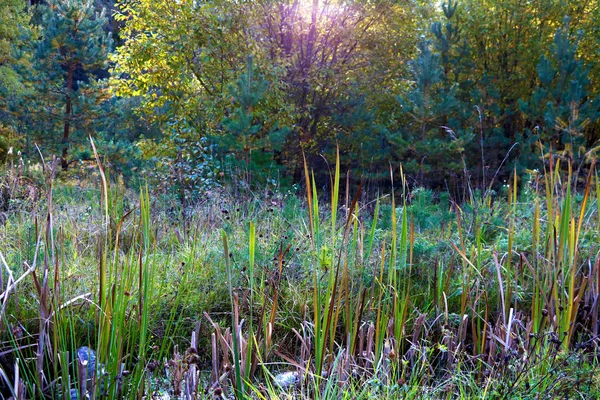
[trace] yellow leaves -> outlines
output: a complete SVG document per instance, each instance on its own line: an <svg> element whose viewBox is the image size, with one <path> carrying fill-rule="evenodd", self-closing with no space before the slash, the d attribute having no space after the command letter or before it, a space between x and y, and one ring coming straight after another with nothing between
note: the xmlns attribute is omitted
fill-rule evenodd
<svg viewBox="0 0 600 400"><path fill-rule="evenodd" d="M227 90L227 85L231 81L238 59L248 51L243 42L238 40L237 35L244 32L232 33L230 22L225 17L230 11L215 8L232 6L231 2L215 2L208 6L197 7L192 0L169 1L159 0L151 1L142 0L134 2L119 1L120 19L128 21L120 33L126 42L110 57L114 63L112 75L119 78L111 80L116 93L122 96L141 96L142 102L141 107L155 118L167 119L171 116L197 112L202 101L208 104L213 100L207 98L206 93L218 95ZM155 109L162 107L166 115L156 115ZM219 28L222 34L214 34Z"/></svg>

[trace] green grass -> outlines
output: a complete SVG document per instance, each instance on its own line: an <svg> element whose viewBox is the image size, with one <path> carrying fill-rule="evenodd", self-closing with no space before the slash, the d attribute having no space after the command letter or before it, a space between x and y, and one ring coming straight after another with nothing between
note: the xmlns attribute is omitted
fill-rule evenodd
<svg viewBox="0 0 600 400"><path fill-rule="evenodd" d="M94 348L107 373L95 385L98 398L134 398L161 390L198 399L230 391L240 398L564 398L594 398L600 396L600 375L597 371L600 279L598 199L600 188L595 168L578 191L571 190L571 174L553 165L526 184L514 179L504 192L494 197L474 193L468 202L458 205L446 195L408 186L399 171L396 192L369 199L359 190L341 187L340 169L333 168L328 196L320 194L307 167L305 194L257 193L235 198L220 188L208 194L209 199L183 214L148 189L133 191L111 181L101 168L84 182L54 180L51 167L37 177L40 199L10 210L0 232L2 299L0 378L5 395L56 398L83 387L72 358L74 350L83 345ZM296 371L299 381L285 392L274 383L274 376L280 371Z"/></svg>

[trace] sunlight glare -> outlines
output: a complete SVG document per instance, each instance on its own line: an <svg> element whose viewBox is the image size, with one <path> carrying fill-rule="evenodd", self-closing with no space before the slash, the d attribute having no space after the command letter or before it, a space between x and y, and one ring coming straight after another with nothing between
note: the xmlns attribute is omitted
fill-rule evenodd
<svg viewBox="0 0 600 400"><path fill-rule="evenodd" d="M317 15L317 20L324 16L335 14L340 8L340 2L335 0L297 0L298 14L304 21L311 21L314 8L316 5Z"/></svg>
<svg viewBox="0 0 600 400"><path fill-rule="evenodd" d="M298 13L304 20L309 21L311 20L312 16L313 4L313 0L298 0ZM318 4L318 7L320 7L320 4Z"/></svg>

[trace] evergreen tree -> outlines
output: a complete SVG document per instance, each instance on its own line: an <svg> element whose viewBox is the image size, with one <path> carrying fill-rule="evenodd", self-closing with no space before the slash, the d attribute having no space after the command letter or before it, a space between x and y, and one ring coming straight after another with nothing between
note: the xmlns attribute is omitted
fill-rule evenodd
<svg viewBox="0 0 600 400"><path fill-rule="evenodd" d="M61 128L60 151L62 168L67 170L69 163L69 148L74 139L71 133L75 130L91 132L87 127L100 110L99 105L105 93L95 74L106 65L108 52L111 45L111 36L103 31L107 20L104 11L97 14L92 0L50 0L43 10L42 19L42 36L38 41L33 60L34 66L32 77L39 91L35 99L38 118L43 120L44 125L54 131L58 124ZM50 142L55 144L59 141L52 135Z"/></svg>
<svg viewBox="0 0 600 400"><path fill-rule="evenodd" d="M423 40L419 45L419 56L411 62L414 85L405 95L398 97L402 110L413 118L401 131L389 139L396 149L398 157L405 163L407 172L415 174L418 184L443 185L443 179L460 174L464 167L461 155L465 145L473 138L469 129L462 129L462 120L455 118L462 105L456 94L456 86L449 82L444 70L440 54L432 52L430 40Z"/></svg>
<svg viewBox="0 0 600 400"><path fill-rule="evenodd" d="M378 121L377 116L379 109L369 104L367 96L357 85L353 85L347 97L343 97L336 101L331 126L336 133L335 141L331 140L324 143L323 156L335 163L338 145L343 151L340 155L341 164L354 171L360 171L354 179L365 177L373 181L382 181L386 182L390 179L388 169L390 157L389 147L387 141L388 130Z"/></svg>
<svg viewBox="0 0 600 400"><path fill-rule="evenodd" d="M563 27L557 29L552 50L549 57L542 55L537 66L539 81L533 92L529 102L520 101L521 110L525 112L531 122L532 126L529 131L540 130L544 144L551 144L565 156L571 158L583 155L587 151L585 146L593 143L586 143L585 128L591 123L596 123L600 118L600 98L596 99L591 98L588 93L588 87L590 83L588 77L588 69L577 55L578 44L583 32L578 32L574 35L570 34L570 18L565 18Z"/></svg>
<svg viewBox="0 0 600 400"><path fill-rule="evenodd" d="M451 21L455 14L457 9L458 3L451 0L447 4L443 2L442 7L446 19L446 23L437 22L431 23L431 31L436 39L436 47L441 56L441 63L443 68L443 72L445 77L448 75L450 66L452 63L456 67L455 60L450 60L452 47L459 41L459 32L457 27ZM458 68L455 68L456 73Z"/></svg>
<svg viewBox="0 0 600 400"><path fill-rule="evenodd" d="M252 56L248 56L245 71L239 78L235 85L230 85L229 89L232 105L228 116L223 120L224 134L217 139L226 150L235 154L239 159L241 155L246 173L245 179L249 184L251 180L251 169L257 170L264 169L266 165L271 164L273 152L281 149L290 130L289 128L279 128L277 123L270 122L268 117L265 113L265 105L269 84L260 73L255 70Z"/></svg>

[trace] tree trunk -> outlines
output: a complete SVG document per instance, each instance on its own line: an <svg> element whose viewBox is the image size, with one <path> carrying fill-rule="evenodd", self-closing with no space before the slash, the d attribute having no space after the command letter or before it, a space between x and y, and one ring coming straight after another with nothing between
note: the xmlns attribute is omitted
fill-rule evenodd
<svg viewBox="0 0 600 400"><path fill-rule="evenodd" d="M70 125L70 120L72 112L72 105L71 94L73 87L73 78L74 66L70 66L68 75L67 80L67 84L66 105L64 122L62 144L63 146L61 158L61 166L63 170L67 170L69 165L68 160L69 141Z"/></svg>

